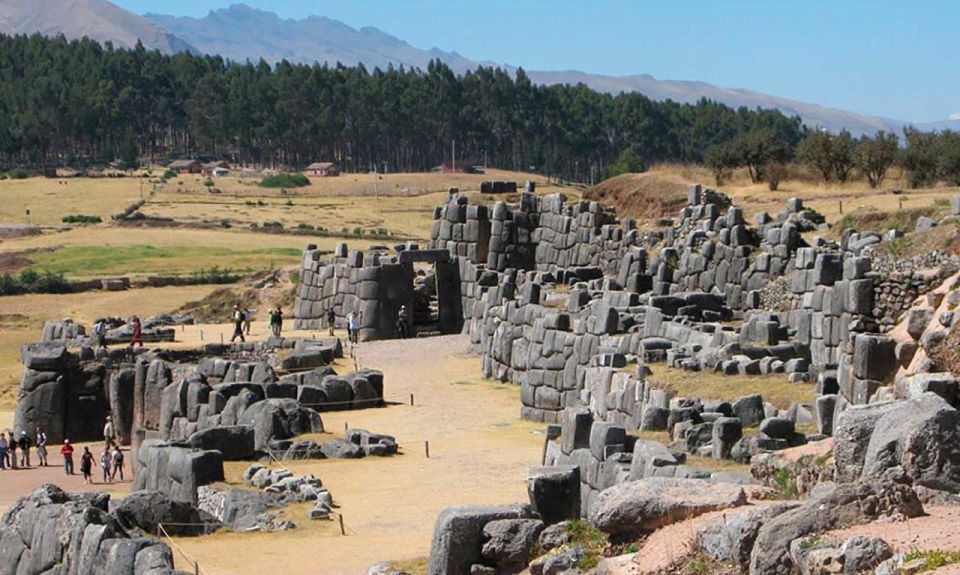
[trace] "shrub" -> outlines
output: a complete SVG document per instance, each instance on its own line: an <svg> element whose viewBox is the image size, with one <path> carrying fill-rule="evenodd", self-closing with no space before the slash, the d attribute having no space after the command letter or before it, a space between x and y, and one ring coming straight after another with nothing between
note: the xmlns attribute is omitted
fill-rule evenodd
<svg viewBox="0 0 960 575"><path fill-rule="evenodd" d="M285 174L287 173L268 176L262 179L259 184L261 187L274 188L301 187L310 185L309 179L305 176L301 174Z"/></svg>
<svg viewBox="0 0 960 575"><path fill-rule="evenodd" d="M262 228L273 229L283 229L283 223L276 221L267 221L262 224Z"/></svg>
<svg viewBox="0 0 960 575"><path fill-rule="evenodd" d="M73 214L74 215L69 215L62 218L62 223L78 223L85 224L89 223L93 224L102 222L101 217L93 215L89 215Z"/></svg>
<svg viewBox="0 0 960 575"><path fill-rule="evenodd" d="M24 289L20 282L9 273L4 273L0 278L0 295L15 295L23 293Z"/></svg>
<svg viewBox="0 0 960 575"><path fill-rule="evenodd" d="M214 186L214 183L212 179L208 178L207 179L203 181L203 185L209 188Z"/></svg>
<svg viewBox="0 0 960 575"><path fill-rule="evenodd" d="M63 274L50 271L46 271L41 274L33 285L33 291L41 293L55 293L59 294L72 292L69 282L65 278Z"/></svg>
<svg viewBox="0 0 960 575"><path fill-rule="evenodd" d="M29 177L29 175L27 171L23 169L18 167L10 170L7 174L8 178L16 180L25 179Z"/></svg>
<svg viewBox="0 0 960 575"><path fill-rule="evenodd" d="M297 226L297 229L301 230L314 231L315 227L312 225L305 223L300 222Z"/></svg>
<svg viewBox="0 0 960 575"><path fill-rule="evenodd" d="M230 228L231 224L229 220L229 219L224 218L226 219L222 219L220 223L221 227L226 228Z"/></svg>
<svg viewBox="0 0 960 575"><path fill-rule="evenodd" d="M177 174L173 171L168 169L162 174L161 179L161 180L165 182L170 179L176 177Z"/></svg>
<svg viewBox="0 0 960 575"><path fill-rule="evenodd" d="M37 272L31 269L24 269L20 274L19 278L19 282L23 287L31 286L38 280L38 276Z"/></svg>

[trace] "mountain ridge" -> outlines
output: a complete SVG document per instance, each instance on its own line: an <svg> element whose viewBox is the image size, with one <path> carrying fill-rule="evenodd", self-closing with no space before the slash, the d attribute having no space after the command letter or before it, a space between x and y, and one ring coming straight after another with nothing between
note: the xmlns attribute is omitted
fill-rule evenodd
<svg viewBox="0 0 960 575"><path fill-rule="evenodd" d="M127 48L133 48L139 39L146 47L168 54L183 51L218 55L236 62L264 60L272 64L282 60L311 64L315 62L385 68L390 65L425 69L431 60L438 58L459 74L480 66L499 67L514 74L518 68L512 64L473 60L455 51L446 51L438 47L420 49L374 26L355 28L341 21L321 15L313 15L300 19L282 18L275 13L236 3L228 7L212 10L203 18L182 17L151 13L139 16L105 0L0 0L0 34L62 34L69 39L85 37ZM960 129L960 118L927 123L916 123L864 114L741 88L728 88L694 80L660 80L649 74L613 76L570 70L545 71L524 69L533 82L546 85L582 83L595 90L608 93L638 92L652 99L690 103L706 98L732 107L775 108L790 116L799 116L807 126L837 132L844 128L856 136L873 134L879 130L900 133L905 126L913 125L921 129Z"/></svg>

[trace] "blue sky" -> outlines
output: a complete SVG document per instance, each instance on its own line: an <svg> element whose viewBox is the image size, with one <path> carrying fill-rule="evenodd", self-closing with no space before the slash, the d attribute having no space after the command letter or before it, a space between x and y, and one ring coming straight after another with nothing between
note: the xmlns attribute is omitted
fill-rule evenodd
<svg viewBox="0 0 960 575"><path fill-rule="evenodd" d="M738 87L860 112L916 122L941 120L960 112L960 2L909 0L760 1L624 0L487 0L481 1L385 0L245 0L247 4L293 19L318 14L341 20L354 27L375 26L420 48L436 47L474 59L508 63L534 70L575 70L612 75L649 73L660 79L699 80L726 87ZM112 0L135 13L153 12L201 17L211 10L228 6L232 0Z"/></svg>

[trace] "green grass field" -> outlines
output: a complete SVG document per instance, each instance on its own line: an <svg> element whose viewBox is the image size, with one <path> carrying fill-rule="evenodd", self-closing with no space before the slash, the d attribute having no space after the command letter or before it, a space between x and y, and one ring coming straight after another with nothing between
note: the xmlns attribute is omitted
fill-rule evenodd
<svg viewBox="0 0 960 575"><path fill-rule="evenodd" d="M215 267L240 272L256 271L294 265L298 262L302 253L300 249L279 247L251 249L237 249L196 245L188 246L167 246L130 245L126 246L73 246L46 252L31 254L30 258L34 263L27 268L38 272L50 271L76 278L124 274L141 275L183 275Z"/></svg>

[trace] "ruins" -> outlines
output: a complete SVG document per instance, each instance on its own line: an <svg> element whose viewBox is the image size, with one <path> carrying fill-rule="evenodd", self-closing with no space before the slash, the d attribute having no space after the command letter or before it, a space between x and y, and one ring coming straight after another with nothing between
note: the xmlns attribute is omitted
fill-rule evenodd
<svg viewBox="0 0 960 575"><path fill-rule="evenodd" d="M570 540L570 521L583 521L613 541L627 541L675 522L726 509L733 521L697 525L696 549L718 560L734 561L753 575L812 570L819 560L847 565L852 574L898 558L881 539L823 544L809 539L829 527L890 516L916 517L927 503L960 492L960 384L941 357L960 303L960 259L935 252L905 260L875 250L900 233L845 229L831 235L821 216L793 197L778 214L757 213L752 224L723 193L694 184L679 215L644 226L597 203L523 192L517 202L473 205L455 189L437 209L425 249L412 242L360 251L341 243L332 253L306 247L298 277L293 323L300 329L321 330L331 310L338 326L357 313L359 342L397 337L402 307L410 336L465 333L484 377L520 386L519 416L545 425L543 457L532 463L527 478L529 501L505 506L453 506L438 517L430 557L430 575L489 573L561 573L577 565L589 551ZM323 431L322 412L384 405L384 373L369 368L338 375L329 365L344 353L339 339L290 338L180 350L98 349L76 323L55 320L45 327L42 342L23 346L24 371L15 415L18 429L43 424L52 441L98 439L107 413L117 422L117 440L135 450L137 491L195 506L209 527L287 529L271 512L291 502L314 501L309 518L329 517L333 497L318 478L253 464L243 476L249 489L219 490L224 461L390 455L398 452L396 438L359 429L321 444L297 436ZM810 399L777 406L756 393L720 398L683 395L657 381L664 369L721 377L776 377L808 391ZM786 448L832 439L828 457L789 462L777 457ZM748 490L787 488L796 502L746 506ZM749 471L716 470L707 460L749 463ZM155 518L129 512L126 522L147 524ZM869 561L849 549L869 546Z"/></svg>
<svg viewBox="0 0 960 575"><path fill-rule="evenodd" d="M770 482L784 472L801 495L818 483L841 485L823 497L846 501L869 496L855 491L885 486L898 494L889 509L872 509L862 521L891 513L914 516L921 511L917 493L929 488L955 494L960 485L960 437L958 433L959 381L935 358L954 321L953 308L960 302L959 259L936 252L904 260L875 252L873 246L903 236L902 231L845 230L832 241L821 216L793 197L779 214L757 213L752 226L724 194L693 184L682 212L645 229L594 202L523 193L516 204L472 205L454 189L435 215L427 250L405 245L363 254L340 245L331 258L309 249L305 255L296 310L298 321L310 326L331 307L339 317L362 310L366 339L395 336L389 322L399 305L410 305L414 261L442 262L431 277L442 308L462 310L462 322L445 322L444 334L459 326L481 359L483 376L521 386L521 416L548 424L543 460L529 474L530 505L448 508L437 522L430 562L430 575L470 573L559 572L555 565L576 564L576 553L530 563L532 548L549 549L540 535L562 521L583 518L611 536L653 530L670 522L745 503L741 485ZM673 369L741 377L775 373L791 384L810 386L810 400L777 407L758 394L709 400L681 396L657 384L652 365ZM812 559L780 540L768 541L760 528L761 555L740 548L738 557L752 574L779 573ZM777 451L833 436L833 457L822 467L789 469L776 458ZM685 462L689 456L753 463L752 473L715 471ZM752 519L758 526L789 508L770 508ZM831 547L817 556L843 562L843 553ZM665 442L639 438L637 432L662 432ZM795 537L813 534L818 527L807 525Z"/></svg>

